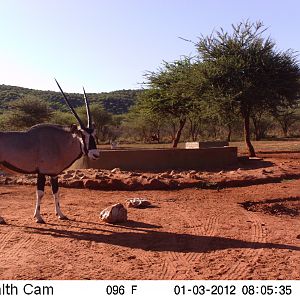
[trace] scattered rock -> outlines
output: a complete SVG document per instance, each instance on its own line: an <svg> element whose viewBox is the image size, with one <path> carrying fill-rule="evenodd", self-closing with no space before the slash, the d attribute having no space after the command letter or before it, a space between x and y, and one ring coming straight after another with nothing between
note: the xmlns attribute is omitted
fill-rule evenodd
<svg viewBox="0 0 300 300"><path fill-rule="evenodd" d="M179 182L175 180L171 179L172 180L169 180L168 184L170 189L175 189L179 188L180 182Z"/></svg>
<svg viewBox="0 0 300 300"><path fill-rule="evenodd" d="M109 188L109 189L116 190L127 190L127 186L126 185L123 181L123 180L116 178L110 178L108 182Z"/></svg>
<svg viewBox="0 0 300 300"><path fill-rule="evenodd" d="M145 189L158 189L156 190L164 189L168 189L168 185L162 181L158 179L154 178L151 178L151 179L145 182L144 183L143 185Z"/></svg>
<svg viewBox="0 0 300 300"><path fill-rule="evenodd" d="M59 177L59 185L64 187L73 188L86 188L100 190L158 190L179 189L188 187L201 188L214 187L216 182L219 187L230 187L250 185L283 181L294 178L299 178L299 162L297 165L294 160L285 162L279 161L275 161L270 167L266 164L262 164L262 168L258 166L258 162L250 161L250 163L247 158L247 162L250 166L247 170L239 165L234 169L229 169L214 171L200 171L193 170L185 171L173 170L163 171L159 173L143 173L139 171L125 171L115 167L113 170L95 169L88 169L66 170ZM0 184L3 185L7 184L36 185L36 174L18 175L7 175L0 170ZM49 186L49 177L45 183ZM251 164L255 167L251 169Z"/></svg>
<svg viewBox="0 0 300 300"><path fill-rule="evenodd" d="M128 260L132 260L137 258L136 257L135 255L130 255L132 256L128 256Z"/></svg>
<svg viewBox="0 0 300 300"><path fill-rule="evenodd" d="M73 171L75 170L67 170L62 173L64 174L72 174L73 176L74 172L75 174L77 170Z"/></svg>
<svg viewBox="0 0 300 300"><path fill-rule="evenodd" d="M99 180L100 179L101 180L106 179L110 179L110 177L104 174L96 174L95 173L94 178Z"/></svg>
<svg viewBox="0 0 300 300"><path fill-rule="evenodd" d="M23 184L23 178L18 178L16 182L18 184Z"/></svg>
<svg viewBox="0 0 300 300"><path fill-rule="evenodd" d="M74 174L70 173L66 173L68 174L65 174L61 176L63 180L64 179L67 179L74 178Z"/></svg>
<svg viewBox="0 0 300 300"><path fill-rule="evenodd" d="M192 170L187 173L190 175L195 175L197 172L198 171Z"/></svg>
<svg viewBox="0 0 300 300"><path fill-rule="evenodd" d="M190 171L189 171L187 175L189 178L194 179L198 179L199 175L198 177L198 172L194 170Z"/></svg>
<svg viewBox="0 0 300 300"><path fill-rule="evenodd" d="M134 198L126 200L126 203L127 207L140 208L146 208L152 206L151 202L146 199L140 198Z"/></svg>
<svg viewBox="0 0 300 300"><path fill-rule="evenodd" d="M73 188L83 188L84 186L84 184L82 180L72 180L68 181L64 181L60 182L60 185L64 187Z"/></svg>
<svg viewBox="0 0 300 300"><path fill-rule="evenodd" d="M131 177L135 177L143 175L141 173L133 172L130 174Z"/></svg>
<svg viewBox="0 0 300 300"><path fill-rule="evenodd" d="M78 169L79 170L75 170L74 175L76 174L78 176L84 176L84 170Z"/></svg>
<svg viewBox="0 0 300 300"><path fill-rule="evenodd" d="M99 189L102 181L98 180L91 179L87 179L83 181L83 184L85 188L94 189Z"/></svg>
<svg viewBox="0 0 300 300"><path fill-rule="evenodd" d="M159 174L159 176L157 177L162 178L170 178L173 176L169 176L171 175L167 172L166 172Z"/></svg>
<svg viewBox="0 0 300 300"><path fill-rule="evenodd" d="M179 182L178 184L178 188L182 189L183 188L191 188L195 186L194 182Z"/></svg>
<svg viewBox="0 0 300 300"><path fill-rule="evenodd" d="M142 189L142 183L135 178L128 178L124 180L124 185L126 186L126 190L138 190Z"/></svg>
<svg viewBox="0 0 300 300"><path fill-rule="evenodd" d="M120 203L117 203L117 204L110 206L106 208L100 213L100 217L104 222L111 223L118 223L127 221L127 211L125 207Z"/></svg>
<svg viewBox="0 0 300 300"><path fill-rule="evenodd" d="M262 171L262 174L270 174L274 172L271 170L262 169L261 173Z"/></svg>
<svg viewBox="0 0 300 300"><path fill-rule="evenodd" d="M12 178L8 177L7 176L4 180L4 184L6 185L11 184L16 184L16 180Z"/></svg>

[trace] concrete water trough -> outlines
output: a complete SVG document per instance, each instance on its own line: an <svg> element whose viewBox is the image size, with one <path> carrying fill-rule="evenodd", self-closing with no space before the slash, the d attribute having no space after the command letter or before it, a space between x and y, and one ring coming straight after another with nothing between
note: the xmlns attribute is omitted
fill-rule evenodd
<svg viewBox="0 0 300 300"><path fill-rule="evenodd" d="M103 169L110 169L119 168L122 170L137 171L151 171L174 170L198 170L221 169L237 163L237 147L215 147L217 148L201 149L136 149L100 150L100 157L96 160L91 160L86 157L83 157L75 162L69 169L84 169L88 168Z"/></svg>
<svg viewBox="0 0 300 300"><path fill-rule="evenodd" d="M185 148L188 149L199 149L210 148L221 147L225 147L229 146L229 143L226 141L204 141L200 142L186 142L185 144Z"/></svg>

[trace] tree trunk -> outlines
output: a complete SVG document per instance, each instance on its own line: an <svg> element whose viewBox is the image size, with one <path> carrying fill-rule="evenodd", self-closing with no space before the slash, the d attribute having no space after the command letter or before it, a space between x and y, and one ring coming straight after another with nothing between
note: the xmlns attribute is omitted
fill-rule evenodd
<svg viewBox="0 0 300 300"><path fill-rule="evenodd" d="M229 124L226 126L228 127L227 142L230 142L231 141L232 129L231 125Z"/></svg>
<svg viewBox="0 0 300 300"><path fill-rule="evenodd" d="M252 144L251 145L250 134L250 118L249 114L248 114L244 116L244 134L245 142L247 146L249 155L250 157L254 157L256 156L254 148Z"/></svg>
<svg viewBox="0 0 300 300"><path fill-rule="evenodd" d="M253 117L252 116L252 120L254 128L254 132L255 140L257 141L259 140L259 136L258 121Z"/></svg>
<svg viewBox="0 0 300 300"><path fill-rule="evenodd" d="M157 142L159 145L160 141L160 130L157 130Z"/></svg>
<svg viewBox="0 0 300 300"><path fill-rule="evenodd" d="M283 133L285 138L288 137L288 131L289 127L287 123L285 122L283 122L282 127Z"/></svg>
<svg viewBox="0 0 300 300"><path fill-rule="evenodd" d="M180 122L178 130L177 130L174 138L172 147L175 148L177 148L177 146L179 142L181 134L182 131L186 122L186 118L185 118L181 120L180 121Z"/></svg>
<svg viewBox="0 0 300 300"><path fill-rule="evenodd" d="M173 122L172 120L171 128L172 132L171 133L171 140L174 141L176 134L176 126L175 121Z"/></svg>
<svg viewBox="0 0 300 300"><path fill-rule="evenodd" d="M194 123L192 127L192 124L191 127L190 134L193 142L195 142L197 139L198 134L197 133L197 125L195 124Z"/></svg>
<svg viewBox="0 0 300 300"><path fill-rule="evenodd" d="M190 130L189 135L191 136L189 136L192 140L194 142L197 140L199 132L199 124L191 118L189 118L190 126Z"/></svg>
<svg viewBox="0 0 300 300"><path fill-rule="evenodd" d="M261 139L262 134L261 133L259 129L257 128L254 129L255 141L260 141Z"/></svg>

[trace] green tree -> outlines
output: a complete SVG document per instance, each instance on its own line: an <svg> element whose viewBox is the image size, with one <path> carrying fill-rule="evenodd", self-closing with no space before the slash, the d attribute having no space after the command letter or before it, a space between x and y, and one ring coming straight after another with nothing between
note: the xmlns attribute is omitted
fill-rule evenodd
<svg viewBox="0 0 300 300"><path fill-rule="evenodd" d="M110 141L116 141L122 134L123 128L122 126L125 121L126 117L126 114L118 114L112 116L112 122L110 126L109 127L109 133L108 137Z"/></svg>
<svg viewBox="0 0 300 300"><path fill-rule="evenodd" d="M274 42L269 38L264 38L263 34L265 30L262 22L252 23L248 21L239 23L237 26L232 25L233 32L230 34L222 29L206 37L201 36L197 44L197 48L200 58L206 69L205 74L206 78L210 83L210 91L216 103L221 105L225 101L229 106L233 108L233 112L239 113L242 117L244 122L244 134L245 140L250 156L255 156L255 152L250 139L250 117L258 110L269 110L279 107L287 107L293 104L299 95L299 86L300 70L296 60L295 54L291 51L280 51L276 50Z"/></svg>
<svg viewBox="0 0 300 300"><path fill-rule="evenodd" d="M269 113L268 113L263 109L261 110L257 110L251 115L251 119L253 124L255 140L258 141L266 137L267 135L268 130L269 130L272 128L273 124L272 125L272 120Z"/></svg>
<svg viewBox="0 0 300 300"><path fill-rule="evenodd" d="M34 96L28 95L18 100L14 101L10 103L8 112L4 113L2 117L2 122L7 129L16 130L25 129L37 124L42 123L48 122L51 118L52 112L47 103Z"/></svg>
<svg viewBox="0 0 300 300"><path fill-rule="evenodd" d="M297 115L297 111L295 108L289 107L289 108L281 110L278 110L272 113L274 118L279 124L282 130L283 134L284 137L288 137L289 131L293 124L300 120L300 116L299 112Z"/></svg>
<svg viewBox="0 0 300 300"><path fill-rule="evenodd" d="M109 132L109 127L112 123L112 114L106 111L101 104L95 103L94 103L90 105L90 109L92 117L92 119L94 123L97 134L97 135L100 139L100 140L104 141L107 139ZM83 107L81 107L77 110L80 117L84 123L87 123L86 109L84 105Z"/></svg>
<svg viewBox="0 0 300 300"><path fill-rule="evenodd" d="M191 139L193 141L197 141L200 134L203 129L203 125L206 120L204 119L202 115L197 112L190 112L189 116L188 114L189 133L189 139Z"/></svg>
<svg viewBox="0 0 300 300"><path fill-rule="evenodd" d="M69 112L65 112L57 110L53 112L51 118L51 123L55 124L64 125L68 125L77 124L77 121L73 114Z"/></svg>
<svg viewBox="0 0 300 300"><path fill-rule="evenodd" d="M222 128L226 133L226 139L229 143L231 140L232 134L239 120L239 119L232 106L230 101L226 101L226 98L219 97L217 102L216 99L209 90L205 96L205 101L202 102L201 116L204 127L203 130L206 126L207 131L215 133L212 136L215 140L217 137L217 130Z"/></svg>
<svg viewBox="0 0 300 300"><path fill-rule="evenodd" d="M154 113L149 107L145 106L145 102L138 102L138 104L133 107L126 116L126 119L124 123L124 127L126 127L129 134L133 137L137 138L139 141L150 142L152 141L151 137L155 135L158 139L158 143L160 141L161 131L165 123L164 118L160 116L160 114L156 112Z"/></svg>
<svg viewBox="0 0 300 300"><path fill-rule="evenodd" d="M162 67L156 72L151 72L145 75L148 80L149 89L145 90L142 96L145 107L148 107L151 111L168 120L176 120L176 132L173 139L173 147L176 148L180 139L181 134L191 111L195 109L200 98L199 77L201 79L198 65L193 62L191 58L186 58L170 63L164 62Z"/></svg>

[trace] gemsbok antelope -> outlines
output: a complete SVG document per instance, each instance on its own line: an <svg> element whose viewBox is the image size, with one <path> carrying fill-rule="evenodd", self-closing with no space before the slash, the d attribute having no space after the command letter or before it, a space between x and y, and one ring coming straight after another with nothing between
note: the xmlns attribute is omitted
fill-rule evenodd
<svg viewBox="0 0 300 300"><path fill-rule="evenodd" d="M40 210L41 201L44 195L46 176L50 176L50 180L55 204L55 212L59 219L67 219L60 209L58 187L58 176L61 172L69 167L78 159L83 155L87 155L90 159L96 159L100 156L96 146L95 137L95 132L91 116L88 100L84 88L83 89L87 115L88 125L85 126L72 106L55 78L56 82L65 100L71 111L80 125L63 126L48 124L39 124L32 127L27 131L23 132L0 132L0 165L8 169L19 173L32 174L37 174L37 180L36 203L34 217L37 223L44 223ZM0 217L0 224L5 224L4 218Z"/></svg>

